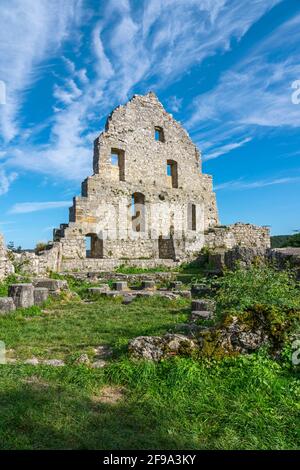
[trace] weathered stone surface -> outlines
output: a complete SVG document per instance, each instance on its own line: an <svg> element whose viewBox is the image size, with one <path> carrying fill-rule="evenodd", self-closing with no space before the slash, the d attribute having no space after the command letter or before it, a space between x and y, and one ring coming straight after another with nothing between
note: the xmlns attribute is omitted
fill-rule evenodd
<svg viewBox="0 0 300 470"><path fill-rule="evenodd" d="M191 291L189 290L172 290L173 294L177 295L177 296L190 299L191 297Z"/></svg>
<svg viewBox="0 0 300 470"><path fill-rule="evenodd" d="M180 281L174 281L170 283L170 288L173 289L180 289L182 286L182 282Z"/></svg>
<svg viewBox="0 0 300 470"><path fill-rule="evenodd" d="M7 276L14 273L14 267L9 257L9 253L5 246L4 238L3 237L1 233L0 235L0 281L6 277Z"/></svg>
<svg viewBox="0 0 300 470"><path fill-rule="evenodd" d="M155 289L155 282L151 280L143 280L142 283L142 288L145 289Z"/></svg>
<svg viewBox="0 0 300 470"><path fill-rule="evenodd" d="M249 224L245 224L241 222L226 226L217 226L209 228L205 237L205 246L213 250L222 248L225 252L237 246L261 250L265 250L270 247L270 231L268 227L261 227Z"/></svg>
<svg viewBox="0 0 300 470"><path fill-rule="evenodd" d="M115 289L117 291L127 291L128 289L127 282L123 281L118 281L113 283L113 289Z"/></svg>
<svg viewBox="0 0 300 470"><path fill-rule="evenodd" d="M94 362L93 362L91 366L93 368L102 368L106 366L107 362L103 360L98 360Z"/></svg>
<svg viewBox="0 0 300 470"><path fill-rule="evenodd" d="M66 280L56 279L40 279L35 282L35 287L42 288L47 288L50 292L63 290L67 290L68 288L68 284Z"/></svg>
<svg viewBox="0 0 300 470"><path fill-rule="evenodd" d="M141 336L136 338L129 343L129 352L132 357L139 359L144 359L158 361L166 357L174 355L191 355L197 348L196 342L190 338L180 334L168 333L162 337L154 336Z"/></svg>
<svg viewBox="0 0 300 470"><path fill-rule="evenodd" d="M172 329L174 332L183 334L184 335L190 337L194 337L205 328L202 326L196 325L194 321L189 323L182 323L174 325Z"/></svg>
<svg viewBox="0 0 300 470"><path fill-rule="evenodd" d="M49 290L46 288L41 287L38 287L34 288L34 304L40 306L44 304L45 303L49 296Z"/></svg>
<svg viewBox="0 0 300 470"><path fill-rule="evenodd" d="M90 363L90 362L89 358L87 354L83 354L81 355L75 360L75 364L80 364L89 365Z"/></svg>
<svg viewBox="0 0 300 470"><path fill-rule="evenodd" d="M193 284L191 287L191 292L192 296L196 296L200 297L208 295L210 295L212 291L212 289L208 286L204 284Z"/></svg>
<svg viewBox="0 0 300 470"><path fill-rule="evenodd" d="M266 247L254 247L236 246L230 250L225 253L225 264L227 268L231 270L235 268L237 263L239 263L247 267L251 265L255 261L264 260L266 256Z"/></svg>
<svg viewBox="0 0 300 470"><path fill-rule="evenodd" d="M40 361L36 358L35 357L28 359L24 361L24 364L31 365L39 365Z"/></svg>
<svg viewBox="0 0 300 470"><path fill-rule="evenodd" d="M200 343L200 349L204 347L204 353L207 348L207 344L214 345L209 347L211 350L211 355L218 354L224 355L233 353L246 354L253 352L257 350L268 342L268 336L262 326L256 325L255 329L250 329L248 325L243 324L237 317L232 317L231 323L226 326L208 329L202 332L200 337L198 339Z"/></svg>
<svg viewBox="0 0 300 470"><path fill-rule="evenodd" d="M43 360L42 363L45 365L56 367L60 367L65 366L65 364L63 360L57 359L51 359L47 360Z"/></svg>
<svg viewBox="0 0 300 470"><path fill-rule="evenodd" d="M129 352L132 357L139 359L144 359L157 361L163 358L164 354L164 344L161 337L157 336L141 336L136 338L129 343Z"/></svg>
<svg viewBox="0 0 300 470"><path fill-rule="evenodd" d="M34 305L34 288L32 284L28 284L22 283L24 284L14 284L10 286L9 287L9 297L12 297L15 305L17 308L22 307L22 308L26 308L30 307Z"/></svg>
<svg viewBox="0 0 300 470"><path fill-rule="evenodd" d="M109 287L108 285L104 285L100 287L96 287L88 288L88 290L89 294L97 296L97 295L101 295L109 291Z"/></svg>
<svg viewBox="0 0 300 470"><path fill-rule="evenodd" d="M197 300L192 300L192 311L207 311L214 312L216 307L216 303L214 300L210 299L199 299Z"/></svg>
<svg viewBox="0 0 300 470"><path fill-rule="evenodd" d="M216 199L213 189L211 176L202 173L200 153L183 127L164 108L154 93L150 92L143 96L135 95L123 106L118 106L109 116L104 130L94 142L93 174L82 183L81 196L74 198L69 217L69 223L64 223L54 230L53 242L38 254L26 252L14 255L15 261L23 270L40 276L50 271L112 271L123 264L145 268L161 266L174 268L182 261L189 261L198 254L203 247L231 249L236 246L266 249L270 246L270 238L268 229L240 223L225 227L219 226ZM7 270L1 258L0 249L0 278ZM223 270L223 257L219 255L215 260ZM91 248L86 250L86 236L91 240Z"/></svg>
<svg viewBox="0 0 300 470"><path fill-rule="evenodd" d="M268 251L268 259L280 269L284 269L288 267L294 270L296 275L297 280L300 281L300 248L294 247L288 247L282 248L272 249Z"/></svg>
<svg viewBox="0 0 300 470"><path fill-rule="evenodd" d="M195 322L199 320L204 320L210 319L213 317L213 313L210 311L202 311L196 310L198 311L192 311L189 320L191 322Z"/></svg>
<svg viewBox="0 0 300 470"><path fill-rule="evenodd" d="M0 315L1 315L14 311L16 308L12 297L0 297Z"/></svg>
<svg viewBox="0 0 300 470"><path fill-rule="evenodd" d="M126 294L123 298L122 304L123 303L125 305L129 305L133 301L135 297L131 296L126 296Z"/></svg>

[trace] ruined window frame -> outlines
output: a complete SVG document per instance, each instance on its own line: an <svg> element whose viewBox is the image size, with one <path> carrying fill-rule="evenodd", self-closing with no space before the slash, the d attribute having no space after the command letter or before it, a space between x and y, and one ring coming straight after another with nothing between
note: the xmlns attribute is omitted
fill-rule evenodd
<svg viewBox="0 0 300 470"><path fill-rule="evenodd" d="M166 163L167 177L171 179L171 187L174 188L178 188L178 165L177 161L169 159L168 159ZM168 170L170 167L170 175L168 175Z"/></svg>
<svg viewBox="0 0 300 470"><path fill-rule="evenodd" d="M118 167L119 169L119 181L125 181L125 152L124 150L113 147L112 149L111 147L110 158L110 162L113 167ZM113 164L113 157L117 157L117 164Z"/></svg>

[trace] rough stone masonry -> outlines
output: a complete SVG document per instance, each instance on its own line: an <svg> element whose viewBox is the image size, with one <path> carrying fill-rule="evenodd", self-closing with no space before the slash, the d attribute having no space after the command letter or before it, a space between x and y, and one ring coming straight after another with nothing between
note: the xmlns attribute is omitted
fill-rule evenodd
<svg viewBox="0 0 300 470"><path fill-rule="evenodd" d="M38 256L31 253L21 255L27 259L27 269L41 275L48 269L56 270L110 270L125 262L144 267L159 265L172 265L191 259L197 255L204 246L228 248L240 245L268 248L270 244L269 229L249 225L239 224L220 229L215 194L212 187L212 177L202 173L200 153L184 128L164 108L154 93L150 92L144 96L136 95L125 105L117 107L107 119L105 129L94 142L93 174L82 183L81 197L74 197L69 217L69 222L54 230L54 242Z"/></svg>

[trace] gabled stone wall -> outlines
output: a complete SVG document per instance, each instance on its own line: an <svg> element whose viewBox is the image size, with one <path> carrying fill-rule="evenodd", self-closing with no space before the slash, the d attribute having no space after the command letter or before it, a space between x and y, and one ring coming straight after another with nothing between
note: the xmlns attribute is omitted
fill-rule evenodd
<svg viewBox="0 0 300 470"><path fill-rule="evenodd" d="M85 236L92 237L92 247L97 247L97 253L94 249L91 257L101 259L129 260L134 259L160 259L187 260L200 251L205 242L204 231L218 224L218 216L211 176L202 174L200 153L183 127L167 112L154 94L150 92L144 96L136 95L124 106L120 106L114 110L108 119L105 130L95 141L93 162L94 174L83 182L81 196L74 198L69 224L63 224L54 234L55 240L62 245L62 264L69 265L72 260L86 260ZM140 201L134 217L132 211L132 197ZM138 216L138 229L134 229L134 220ZM118 166L112 163L112 153L118 162ZM155 134L160 129L160 139L156 140ZM191 214L193 211L193 223L190 222Z"/></svg>

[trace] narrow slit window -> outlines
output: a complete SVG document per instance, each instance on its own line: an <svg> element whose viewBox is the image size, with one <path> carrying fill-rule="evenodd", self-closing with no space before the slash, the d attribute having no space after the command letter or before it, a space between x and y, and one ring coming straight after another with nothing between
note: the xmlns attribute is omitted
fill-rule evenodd
<svg viewBox="0 0 300 470"><path fill-rule="evenodd" d="M131 200L132 228L134 232L145 232L145 196L141 193L134 193Z"/></svg>
<svg viewBox="0 0 300 470"><path fill-rule="evenodd" d="M188 228L189 230L196 231L196 205L191 203L189 203L188 206Z"/></svg>
<svg viewBox="0 0 300 470"><path fill-rule="evenodd" d="M167 163L166 170L167 174L168 186L172 187L173 188L178 188L178 171L177 162L173 160L168 160Z"/></svg>
<svg viewBox="0 0 300 470"><path fill-rule="evenodd" d="M118 167L119 171L119 180L121 181L125 181L125 154L124 150L115 149L111 149L111 165L114 167Z"/></svg>

